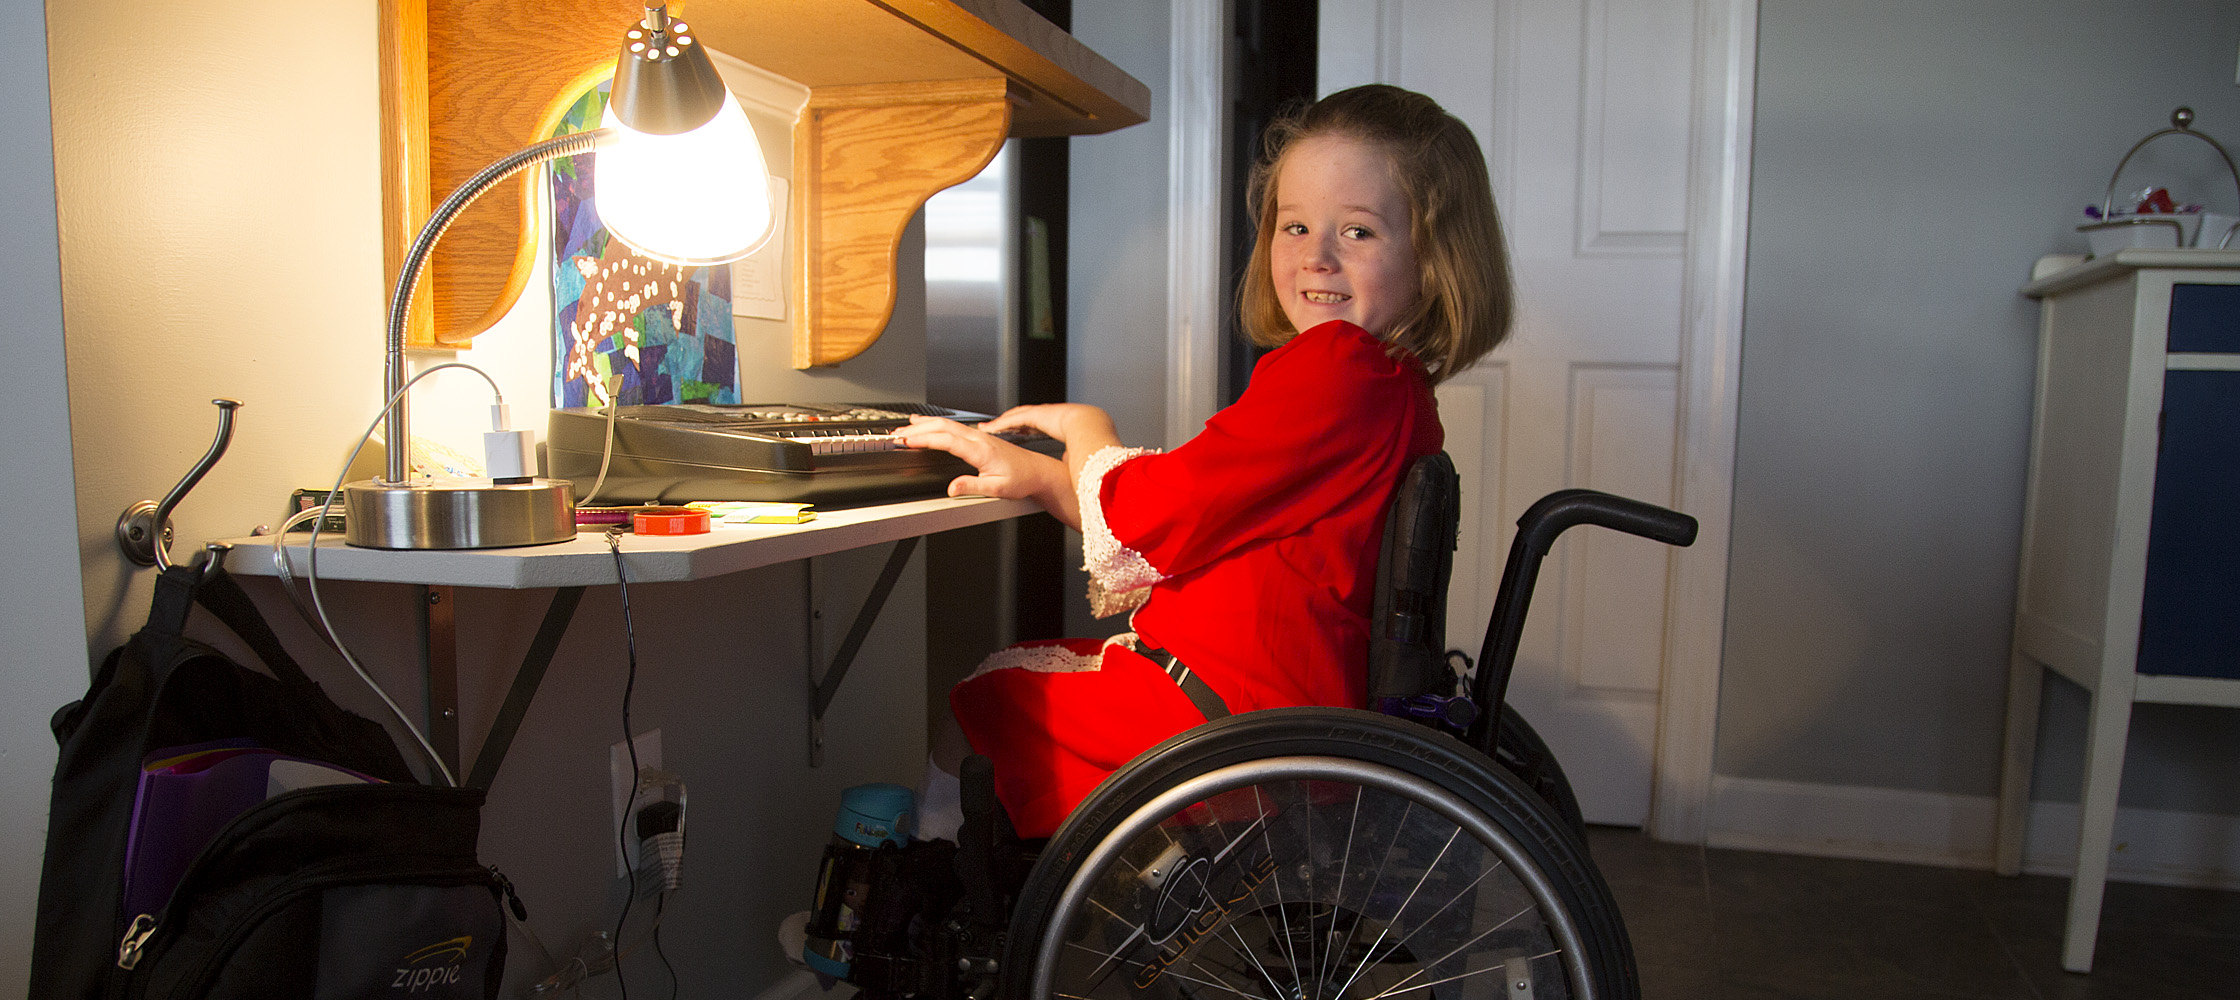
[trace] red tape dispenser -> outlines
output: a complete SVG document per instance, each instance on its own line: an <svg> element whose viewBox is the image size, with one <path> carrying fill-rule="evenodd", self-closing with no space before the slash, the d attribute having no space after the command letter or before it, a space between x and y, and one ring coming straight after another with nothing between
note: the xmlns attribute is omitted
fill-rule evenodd
<svg viewBox="0 0 2240 1000"><path fill-rule="evenodd" d="M707 510L688 507L675 506L640 509L631 513L632 532L643 535L688 535L711 532L711 517Z"/></svg>

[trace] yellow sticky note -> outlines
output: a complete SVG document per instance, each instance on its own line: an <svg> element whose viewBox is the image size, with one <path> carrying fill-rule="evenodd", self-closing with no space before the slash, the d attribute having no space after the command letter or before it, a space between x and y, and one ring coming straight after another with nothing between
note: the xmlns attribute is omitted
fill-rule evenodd
<svg viewBox="0 0 2240 1000"><path fill-rule="evenodd" d="M706 510L717 525L767 524L796 524L814 520L816 516L809 504L768 502L733 501L729 502L693 502L685 506Z"/></svg>

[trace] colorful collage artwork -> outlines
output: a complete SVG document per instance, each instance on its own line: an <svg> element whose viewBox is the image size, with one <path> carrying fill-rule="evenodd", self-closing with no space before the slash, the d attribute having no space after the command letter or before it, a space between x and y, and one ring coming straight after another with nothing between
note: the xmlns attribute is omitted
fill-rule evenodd
<svg viewBox="0 0 2240 1000"><path fill-rule="evenodd" d="M600 225L591 196L595 157L583 156L554 160L550 174L553 206L554 407L604 406L608 401L605 386L618 374L621 404L739 403L730 267L682 267L638 255ZM561 135L597 127L607 98L605 83L576 102L553 133Z"/></svg>

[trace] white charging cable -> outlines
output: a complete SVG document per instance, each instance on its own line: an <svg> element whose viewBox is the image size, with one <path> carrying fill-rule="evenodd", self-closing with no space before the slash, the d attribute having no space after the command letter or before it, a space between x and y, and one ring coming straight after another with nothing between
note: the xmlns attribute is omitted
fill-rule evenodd
<svg viewBox="0 0 2240 1000"><path fill-rule="evenodd" d="M324 607L317 574L318 540L352 466L388 413L416 383L439 371L456 368L472 372L488 381L494 393L493 420L501 425L485 439L508 433L503 426L506 406L497 383L487 372L463 362L448 362L429 367L409 380L385 401L342 465L322 506L299 513L288 520L291 525L307 514L313 514L305 578L318 623L328 644L338 652L356 676L375 692L420 748L434 775L439 776L445 786L456 787L459 782L419 728L342 642ZM281 540L288 534L285 527L275 537L274 545L281 558L282 580L290 579ZM386 448L409 448L409 442L385 442Z"/></svg>

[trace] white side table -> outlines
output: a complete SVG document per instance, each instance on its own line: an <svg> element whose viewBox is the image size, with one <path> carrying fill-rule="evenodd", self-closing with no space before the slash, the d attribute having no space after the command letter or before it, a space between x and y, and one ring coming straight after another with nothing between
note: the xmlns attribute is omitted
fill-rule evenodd
<svg viewBox="0 0 2240 1000"><path fill-rule="evenodd" d="M2090 699L2078 854L2064 937L2063 967L2081 973L2091 968L2133 703L2152 702L2240 707L2240 250L2131 250L2093 259L2032 281L2021 292L2042 302L2038 370L2012 652L1996 851L1996 870L2009 876L2020 870L2043 679L2042 667L2082 685Z"/></svg>

